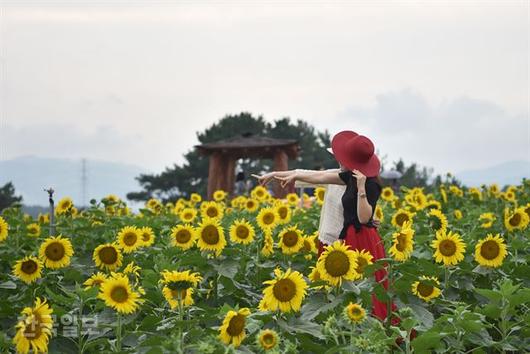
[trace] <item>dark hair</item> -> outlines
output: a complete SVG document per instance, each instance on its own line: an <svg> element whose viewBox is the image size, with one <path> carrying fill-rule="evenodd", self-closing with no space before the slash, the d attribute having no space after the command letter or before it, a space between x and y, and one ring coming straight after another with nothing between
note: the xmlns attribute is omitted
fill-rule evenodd
<svg viewBox="0 0 530 354"><path fill-rule="evenodd" d="M241 172L237 173L236 177L236 181L241 181L245 180L245 176L244 172Z"/></svg>

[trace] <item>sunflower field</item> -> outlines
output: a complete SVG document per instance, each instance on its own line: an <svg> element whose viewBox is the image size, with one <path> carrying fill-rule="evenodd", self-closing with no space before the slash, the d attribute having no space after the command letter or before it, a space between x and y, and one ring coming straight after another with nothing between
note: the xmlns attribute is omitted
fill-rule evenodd
<svg viewBox="0 0 530 354"><path fill-rule="evenodd" d="M0 352L5 353L313 353L521 353L530 351L530 275L529 256L530 180L523 180L522 184L501 189L496 185L466 188L445 184L430 194L419 188L403 189L398 193L384 187L375 215L380 221L379 229L388 257L374 262L370 253L350 249L338 241L317 257L319 215L325 189L316 188L315 197L300 199L295 193L282 200L272 198L264 187L256 187L250 195L229 199L224 191L216 191L212 201L204 201L198 193L165 205L154 198L134 214L120 198L110 195L79 211L68 196L57 201L51 226L49 214L34 219L15 206L4 210L0 218ZM372 297L386 303L393 312L384 322L371 314ZM388 292L374 278L374 273L383 267L387 269Z"/></svg>

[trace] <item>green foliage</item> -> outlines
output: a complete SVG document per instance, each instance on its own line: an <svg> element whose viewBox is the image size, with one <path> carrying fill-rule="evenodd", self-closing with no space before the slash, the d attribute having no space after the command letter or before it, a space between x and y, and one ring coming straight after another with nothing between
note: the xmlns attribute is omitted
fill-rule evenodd
<svg viewBox="0 0 530 354"><path fill-rule="evenodd" d="M22 197L20 196L16 196L15 194L15 190L14 186L11 182L7 182L4 186L0 187L0 212L6 208L10 206L15 203L18 203L22 201Z"/></svg>

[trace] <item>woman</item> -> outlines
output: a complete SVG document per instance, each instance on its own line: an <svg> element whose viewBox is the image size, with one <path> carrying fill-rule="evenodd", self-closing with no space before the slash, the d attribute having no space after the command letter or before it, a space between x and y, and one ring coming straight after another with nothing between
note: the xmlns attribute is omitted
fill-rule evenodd
<svg viewBox="0 0 530 354"><path fill-rule="evenodd" d="M280 180L282 187L299 180L307 183L320 184L332 184L347 185L342 198L344 222L339 237L354 250L366 250L372 255L374 261L385 257L384 245L373 221L374 212L382 189L379 180L380 161L375 154L375 149L371 140L352 131L344 131L335 135L332 140L332 148L333 154L341 167L342 171L307 171L301 170L274 172L259 177L260 183L264 184L274 179ZM383 321L387 316L387 304L380 302L372 293L372 313ZM388 288L385 269L381 269L375 272L375 278L377 282L382 282L384 289ZM391 321L395 324L399 321L396 317ZM392 310L397 309L392 303Z"/></svg>

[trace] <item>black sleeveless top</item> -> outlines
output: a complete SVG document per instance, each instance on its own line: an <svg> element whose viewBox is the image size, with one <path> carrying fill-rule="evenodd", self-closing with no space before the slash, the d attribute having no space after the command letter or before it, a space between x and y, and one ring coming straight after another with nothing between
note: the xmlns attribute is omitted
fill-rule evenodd
<svg viewBox="0 0 530 354"><path fill-rule="evenodd" d="M351 171L344 171L339 173L339 176L346 185L346 190L342 197L342 203L344 210L343 217L344 215L344 223L339 238L345 239L348 227L351 225L355 226L356 231L360 231L362 225L368 227L375 227L372 222L377 202L380 196L382 189L375 177L367 177L365 184L366 195L368 203L372 206L372 216L367 224L361 224L358 218L357 211L357 182Z"/></svg>

